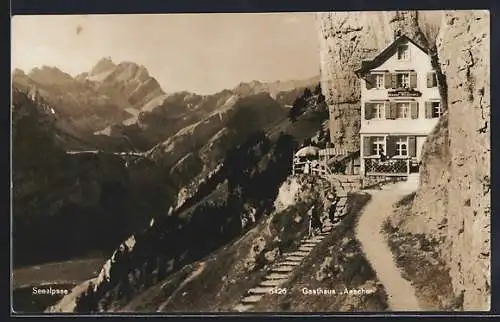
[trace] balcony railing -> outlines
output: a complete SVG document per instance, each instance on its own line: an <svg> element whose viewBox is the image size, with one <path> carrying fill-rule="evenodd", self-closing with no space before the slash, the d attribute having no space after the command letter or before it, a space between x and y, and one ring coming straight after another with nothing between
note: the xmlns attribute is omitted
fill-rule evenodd
<svg viewBox="0 0 500 322"><path fill-rule="evenodd" d="M383 161L380 157L376 156L374 157L364 157L363 161L366 175L383 175L404 176L408 175L410 169L411 159L410 157L394 157Z"/></svg>

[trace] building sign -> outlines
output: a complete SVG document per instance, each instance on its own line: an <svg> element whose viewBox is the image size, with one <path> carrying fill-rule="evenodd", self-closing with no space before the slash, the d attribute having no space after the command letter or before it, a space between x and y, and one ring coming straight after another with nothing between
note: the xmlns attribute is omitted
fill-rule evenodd
<svg viewBox="0 0 500 322"><path fill-rule="evenodd" d="M391 97L419 97L423 94L420 92L415 90L409 89L399 89L401 90L388 91L388 96Z"/></svg>

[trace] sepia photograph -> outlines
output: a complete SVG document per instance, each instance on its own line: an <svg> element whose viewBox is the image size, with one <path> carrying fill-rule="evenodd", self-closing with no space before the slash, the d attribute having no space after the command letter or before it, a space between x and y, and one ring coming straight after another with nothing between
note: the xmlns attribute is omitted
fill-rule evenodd
<svg viewBox="0 0 500 322"><path fill-rule="evenodd" d="M491 306L490 17L489 10L403 11L51 15L16 15L11 17L11 312L18 314L88 314L271 313L418 312L489 311Z"/></svg>

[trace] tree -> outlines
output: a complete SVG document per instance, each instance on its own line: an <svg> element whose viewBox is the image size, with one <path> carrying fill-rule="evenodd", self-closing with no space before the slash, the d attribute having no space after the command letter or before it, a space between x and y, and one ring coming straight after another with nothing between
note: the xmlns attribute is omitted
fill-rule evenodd
<svg viewBox="0 0 500 322"><path fill-rule="evenodd" d="M312 95L312 93L310 89L308 88L307 87L304 91L304 92L302 96L305 99L307 99L311 97Z"/></svg>
<svg viewBox="0 0 500 322"><path fill-rule="evenodd" d="M298 97L294 102L289 112L289 117L292 122L296 121L297 118L304 112L306 105L306 103L303 97Z"/></svg>
<svg viewBox="0 0 500 322"><path fill-rule="evenodd" d="M294 123L297 119L297 113L296 109L294 109L293 107L289 110L288 115L288 116L290 120L290 122Z"/></svg>
<svg viewBox="0 0 500 322"><path fill-rule="evenodd" d="M317 103L320 104L325 102L325 97L324 95L320 93L317 99Z"/></svg>
<svg viewBox="0 0 500 322"><path fill-rule="evenodd" d="M320 83L315 87L314 92L314 94L317 95L321 94L321 85Z"/></svg>

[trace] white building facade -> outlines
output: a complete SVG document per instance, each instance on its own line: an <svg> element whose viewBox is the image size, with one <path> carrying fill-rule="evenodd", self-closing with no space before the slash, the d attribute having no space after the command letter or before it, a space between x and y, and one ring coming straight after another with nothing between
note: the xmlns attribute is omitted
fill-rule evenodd
<svg viewBox="0 0 500 322"><path fill-rule="evenodd" d="M425 50L405 36L401 36L374 58L369 61L363 61L362 67L356 72L361 80L361 85L360 170L361 176L380 175L404 176L414 172L418 172L419 163L421 159L422 148L427 136L435 127L442 112L436 74L432 67L430 57Z"/></svg>

